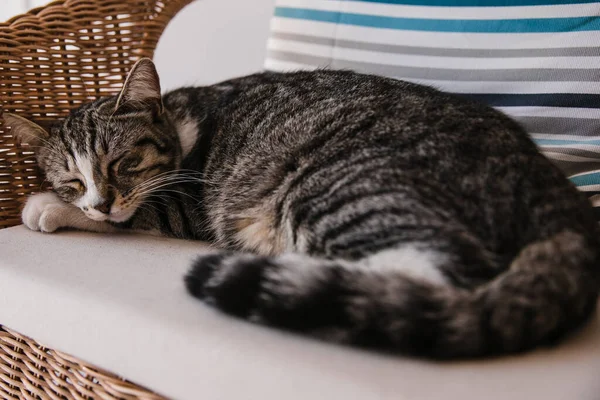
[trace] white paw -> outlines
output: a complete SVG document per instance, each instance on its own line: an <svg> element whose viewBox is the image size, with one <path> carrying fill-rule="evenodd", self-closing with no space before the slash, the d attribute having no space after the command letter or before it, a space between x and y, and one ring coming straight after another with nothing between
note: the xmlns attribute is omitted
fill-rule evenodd
<svg viewBox="0 0 600 400"><path fill-rule="evenodd" d="M68 226L68 222L72 219L71 216L76 213L82 213L79 209L60 200L56 194L51 192L32 195L28 199L22 213L22 221L29 229L44 232L54 232L59 228Z"/></svg>

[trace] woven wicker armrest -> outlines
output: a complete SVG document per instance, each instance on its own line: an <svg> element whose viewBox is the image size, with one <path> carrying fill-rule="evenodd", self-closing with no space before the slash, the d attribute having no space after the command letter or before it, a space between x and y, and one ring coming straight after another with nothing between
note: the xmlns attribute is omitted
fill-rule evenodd
<svg viewBox="0 0 600 400"><path fill-rule="evenodd" d="M47 126L52 120L66 115L70 110L84 102L118 92L131 65L141 57L152 57L156 45L165 27L177 12L193 0L63 0L38 8L0 24L0 229L20 223L19 213L26 196L40 190L43 180L30 147L17 144L9 131L3 128L2 111L13 112Z"/></svg>
<svg viewBox="0 0 600 400"><path fill-rule="evenodd" d="M130 67L141 57L152 57L156 45L164 29L174 15L193 0L63 0L38 8L0 24L0 229L21 223L19 213L27 195L41 190L43 179L30 146L18 144L3 125L2 112L9 111L31 119L44 126L84 102L118 92ZM0 326L0 398L49 399L113 399L154 398L158 397L145 389L126 382L111 374L89 365L75 358L47 348L28 338Z"/></svg>
<svg viewBox="0 0 600 400"><path fill-rule="evenodd" d="M0 327L0 399L106 399L159 400L164 398L148 390L125 380L112 373L91 365L77 358L46 347L31 338L22 335L5 327Z"/></svg>

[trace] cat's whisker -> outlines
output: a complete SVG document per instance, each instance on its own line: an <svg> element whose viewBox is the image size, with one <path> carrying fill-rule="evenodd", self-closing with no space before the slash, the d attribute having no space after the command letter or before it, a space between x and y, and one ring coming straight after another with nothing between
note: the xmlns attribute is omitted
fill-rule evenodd
<svg viewBox="0 0 600 400"><path fill-rule="evenodd" d="M192 199L192 200L200 202L202 200L189 194L181 191L169 189L161 189L160 192L169 192L176 193L181 195L186 196ZM148 195L152 197L152 193Z"/></svg>
<svg viewBox="0 0 600 400"><path fill-rule="evenodd" d="M149 209L145 207L148 207L158 214L162 213L161 212L157 207L152 204L144 202L139 205L138 206L139 209L143 210L147 210Z"/></svg>
<svg viewBox="0 0 600 400"><path fill-rule="evenodd" d="M136 196L152 196L157 194L158 193L162 193L164 196L170 190L167 185L165 187L158 189L149 190L143 191L137 193Z"/></svg>
<svg viewBox="0 0 600 400"><path fill-rule="evenodd" d="M19 162L26 161L36 158L35 154L30 156L24 157L19 159Z"/></svg>
<svg viewBox="0 0 600 400"><path fill-rule="evenodd" d="M146 192L154 191L162 188L176 185L184 183L196 183L196 181L193 181L182 179L178 180L166 182L155 183L157 184L148 187L140 188L140 190L142 190Z"/></svg>
<svg viewBox="0 0 600 400"><path fill-rule="evenodd" d="M173 171L167 171L154 176L139 184L131 188L130 190L132 190L144 185L149 184L164 178L165 179L171 179L172 177L176 177L180 176L180 175L177 170Z"/></svg>
<svg viewBox="0 0 600 400"><path fill-rule="evenodd" d="M173 176L175 177L170 177L149 182L144 185L139 185L134 188L139 190L146 189L150 189L164 184L167 185L172 185L180 183L200 183L197 178L193 178L178 176Z"/></svg>

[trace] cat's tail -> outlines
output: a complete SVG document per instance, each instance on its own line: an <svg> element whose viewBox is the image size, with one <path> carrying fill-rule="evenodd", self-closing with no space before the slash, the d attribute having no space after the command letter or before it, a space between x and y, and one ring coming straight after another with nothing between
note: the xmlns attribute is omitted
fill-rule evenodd
<svg viewBox="0 0 600 400"><path fill-rule="evenodd" d="M599 288L598 252L582 235L569 231L564 231L547 239L532 243L525 247L511 264L509 269L490 281L472 290L460 289L448 283L430 264L436 259L407 247L386 251L356 262L328 260L293 254L276 257L264 257L246 254L220 253L200 257L186 278L187 289L194 295L228 313L255 321L317 336L328 340L438 358L469 357L523 351L554 340L580 325L595 309Z"/></svg>

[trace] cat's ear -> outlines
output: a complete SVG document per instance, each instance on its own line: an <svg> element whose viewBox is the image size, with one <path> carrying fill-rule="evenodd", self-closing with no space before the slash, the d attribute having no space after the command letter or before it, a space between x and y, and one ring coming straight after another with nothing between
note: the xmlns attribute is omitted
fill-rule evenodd
<svg viewBox="0 0 600 400"><path fill-rule="evenodd" d="M6 125L11 128L11 133L21 142L25 142L32 145L38 146L40 145L49 138L49 134L44 128L25 118L6 112L5 111L2 115Z"/></svg>
<svg viewBox="0 0 600 400"><path fill-rule="evenodd" d="M150 58L143 58L135 63L128 75L124 85L119 95L114 109L118 111L121 107L125 107L129 109L150 109L158 114L163 113L163 106L159 78L154 64Z"/></svg>

